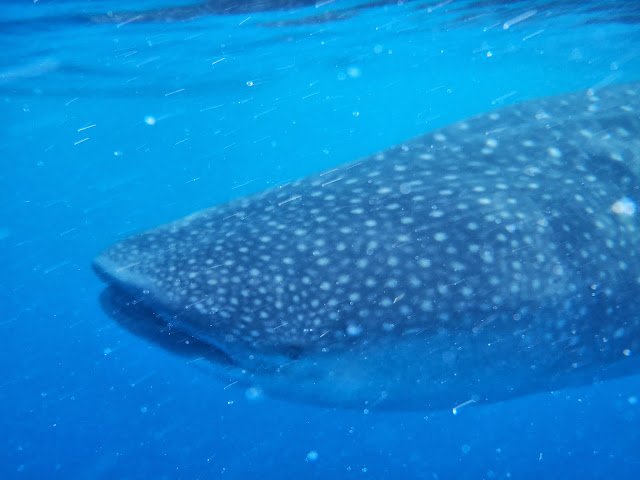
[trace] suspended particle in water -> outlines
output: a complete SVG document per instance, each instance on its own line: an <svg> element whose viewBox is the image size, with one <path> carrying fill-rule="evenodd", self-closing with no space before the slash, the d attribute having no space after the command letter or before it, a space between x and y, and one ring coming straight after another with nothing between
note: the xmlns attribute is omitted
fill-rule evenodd
<svg viewBox="0 0 640 480"><path fill-rule="evenodd" d="M245 398L250 401L258 401L262 399L263 398L263 394L262 390L258 387L253 386L255 387L250 387L245 390Z"/></svg>
<svg viewBox="0 0 640 480"><path fill-rule="evenodd" d="M634 201L628 197L624 197L623 199L617 201L612 205L611 209L615 214L622 215L633 216L636 211L636 205Z"/></svg>
<svg viewBox="0 0 640 480"><path fill-rule="evenodd" d="M145 123L148 125L152 126L156 124L156 119L154 116L150 115L146 115L144 118Z"/></svg>
<svg viewBox="0 0 640 480"><path fill-rule="evenodd" d="M360 68L358 67L349 67L347 70L347 75L352 78L357 78L361 76L362 74L362 72Z"/></svg>

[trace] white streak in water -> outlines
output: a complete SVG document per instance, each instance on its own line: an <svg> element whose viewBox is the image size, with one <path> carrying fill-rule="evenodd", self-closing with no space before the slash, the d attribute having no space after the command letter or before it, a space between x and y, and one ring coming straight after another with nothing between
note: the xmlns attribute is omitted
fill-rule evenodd
<svg viewBox="0 0 640 480"><path fill-rule="evenodd" d="M537 13L537 10L530 10L526 12L511 19L507 21L503 24L503 29L506 30L510 28L512 26L531 17Z"/></svg>

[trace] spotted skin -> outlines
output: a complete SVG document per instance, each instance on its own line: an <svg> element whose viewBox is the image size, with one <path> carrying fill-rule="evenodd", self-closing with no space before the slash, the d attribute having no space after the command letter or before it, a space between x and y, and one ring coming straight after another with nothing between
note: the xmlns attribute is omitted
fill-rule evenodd
<svg viewBox="0 0 640 480"><path fill-rule="evenodd" d="M224 378L239 379L278 395L328 405L403 408L444 408L467 402L492 401L636 372L634 353L640 352L640 284L638 219L635 210L640 182L640 83L629 83L530 101L466 119L371 156L283 186L226 203L120 241L100 254L94 261L94 269L117 290L139 300L156 316L225 354L231 361L221 369Z"/></svg>

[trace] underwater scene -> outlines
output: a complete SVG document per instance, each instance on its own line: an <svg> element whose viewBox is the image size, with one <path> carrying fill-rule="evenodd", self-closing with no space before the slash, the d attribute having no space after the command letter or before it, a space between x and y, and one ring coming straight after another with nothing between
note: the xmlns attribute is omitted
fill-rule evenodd
<svg viewBox="0 0 640 480"><path fill-rule="evenodd" d="M640 471L640 53L640 4L634 1L314 0L5 0L0 7L0 156L0 299L1 478L123 479L296 478L395 479L638 478Z"/></svg>

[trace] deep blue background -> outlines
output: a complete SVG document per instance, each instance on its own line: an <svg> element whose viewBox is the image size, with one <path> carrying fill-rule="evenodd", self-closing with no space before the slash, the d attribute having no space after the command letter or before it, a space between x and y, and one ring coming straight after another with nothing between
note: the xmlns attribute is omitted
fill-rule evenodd
<svg viewBox="0 0 640 480"><path fill-rule="evenodd" d="M319 409L267 398L247 400L243 389L221 385L204 370L124 332L100 310L97 298L103 286L88 267L94 254L122 237L202 208L375 152L423 132L482 111L538 96L640 79L640 26L633 21L636 2L616 2L616 9L581 1L595 9L574 14L575 2L527 2L468 10L469 2L411 3L363 10L349 20L274 27L267 22L297 19L363 2L349 1L299 11L204 17L188 22L90 24L88 14L150 8L172 2L42 1L35 3L4 0L0 9L0 306L0 478L503 478L640 478L640 378L633 377L565 391L544 393L494 405L466 407L459 411L386 413ZM525 13L530 17L505 29L505 22Z"/></svg>

